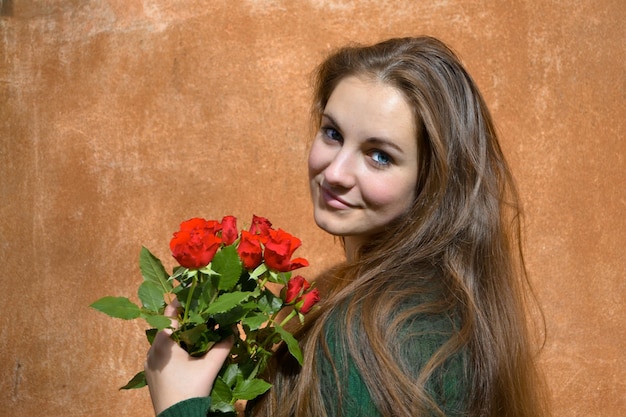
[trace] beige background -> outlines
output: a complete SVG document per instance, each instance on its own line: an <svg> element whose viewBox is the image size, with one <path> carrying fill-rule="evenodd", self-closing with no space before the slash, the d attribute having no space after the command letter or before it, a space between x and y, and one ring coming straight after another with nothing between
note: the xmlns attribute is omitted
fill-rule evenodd
<svg viewBox="0 0 626 417"><path fill-rule="evenodd" d="M216 218L233 213L245 224L255 212L305 240L299 255L308 257L314 266L307 275L339 259L339 246L315 228L310 215L305 164L309 94L308 74L329 49L351 41L371 42L391 36L429 34L442 38L457 50L482 89L502 133L503 146L518 179L526 211L526 238L529 269L547 317L548 337L543 357L556 416L619 416L626 410L626 373L624 317L626 256L625 187L626 4L620 0L557 1L365 0L170 1L144 0L1 0L0 5L0 253L2 296L0 300L0 414L4 416L151 416L147 390L120 392L116 389L141 368L147 345L142 336L144 324L110 319L86 307L102 295L133 295L141 279L135 262L143 244L171 265L167 245L179 222L193 216Z"/></svg>

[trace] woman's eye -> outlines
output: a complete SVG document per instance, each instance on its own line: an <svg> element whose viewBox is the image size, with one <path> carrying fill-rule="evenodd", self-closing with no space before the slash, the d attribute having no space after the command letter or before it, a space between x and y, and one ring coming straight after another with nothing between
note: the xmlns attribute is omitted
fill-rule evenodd
<svg viewBox="0 0 626 417"><path fill-rule="evenodd" d="M341 142L343 139L340 133L335 129L331 127L322 127L322 131L324 135L324 136L333 141L337 141Z"/></svg>
<svg viewBox="0 0 626 417"><path fill-rule="evenodd" d="M387 166L392 163L392 158L386 153L381 151L374 151L370 154L371 158L377 166Z"/></svg>

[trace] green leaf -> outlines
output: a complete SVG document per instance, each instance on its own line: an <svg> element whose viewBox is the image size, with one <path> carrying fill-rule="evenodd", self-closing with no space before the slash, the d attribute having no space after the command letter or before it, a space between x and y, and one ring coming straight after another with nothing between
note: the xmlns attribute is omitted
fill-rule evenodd
<svg viewBox="0 0 626 417"><path fill-rule="evenodd" d="M250 292L245 292L235 291L235 292L223 294L216 299L207 309L207 313L211 314L222 313L226 312L239 305L243 302L247 300L253 294Z"/></svg>
<svg viewBox="0 0 626 417"><path fill-rule="evenodd" d="M161 315L142 314L142 316L150 326L154 327L158 331L162 330L171 326L171 321L168 317Z"/></svg>
<svg viewBox="0 0 626 417"><path fill-rule="evenodd" d="M126 385L120 388L120 390L136 389L141 388L147 385L146 379L145 376L144 371L140 371L142 372L137 373Z"/></svg>
<svg viewBox="0 0 626 417"><path fill-rule="evenodd" d="M162 288L157 284L151 281L144 281L139 287L138 292L138 296L142 303L145 308L149 310L157 313L161 311L161 308L165 306L165 302L163 296Z"/></svg>
<svg viewBox="0 0 626 417"><path fill-rule="evenodd" d="M211 394L212 403L222 402L230 404L232 397L232 391L228 383L224 381L220 376L215 381L212 389Z"/></svg>
<svg viewBox="0 0 626 417"><path fill-rule="evenodd" d="M91 307L112 317L128 320L138 318L140 315L140 308L129 300L128 298L107 296L102 298L91 304Z"/></svg>
<svg viewBox="0 0 626 417"><path fill-rule="evenodd" d="M251 330L256 330L260 328L263 324L269 320L269 319L268 315L264 314L255 314L244 318L242 321L243 325L248 327Z"/></svg>
<svg viewBox="0 0 626 417"><path fill-rule="evenodd" d="M198 288L199 292L198 305L199 310L203 311L206 309L218 292L217 287L218 276L211 276L199 284Z"/></svg>
<svg viewBox="0 0 626 417"><path fill-rule="evenodd" d="M268 358L272 354L261 347L257 346L255 351L254 356L245 358L240 364L239 371L237 377L238 385L243 380L255 378L257 374L265 369L266 362L264 359L266 351L268 354Z"/></svg>
<svg viewBox="0 0 626 417"><path fill-rule="evenodd" d="M260 310L270 315L278 311L282 308L283 302L281 298L276 296L269 290L264 290L261 298L259 299L258 304Z"/></svg>
<svg viewBox="0 0 626 417"><path fill-rule="evenodd" d="M238 305L224 313L217 313L213 315L214 320L221 326L229 327L241 321L244 316L248 313L248 310L244 309L243 305Z"/></svg>
<svg viewBox="0 0 626 417"><path fill-rule="evenodd" d="M191 310L189 313L188 319L188 323L198 325L200 325L206 322L206 319L200 314L196 311Z"/></svg>
<svg viewBox="0 0 626 417"><path fill-rule="evenodd" d="M239 372L239 366L237 363L233 363L228 365L226 369L222 372L221 378L226 385L231 386L235 383L237 375ZM230 393L232 399L232 392L231 394Z"/></svg>
<svg viewBox="0 0 626 417"><path fill-rule="evenodd" d="M272 385L265 381L261 379L253 378L255 379L247 379L238 384L233 391L233 397L238 399L247 400L251 400L264 393L271 388Z"/></svg>
<svg viewBox="0 0 626 417"><path fill-rule="evenodd" d="M303 361L303 356L300 348L296 340L291 333L285 330L279 325L274 326L280 336L282 340L286 343L289 351L294 358L298 361L301 366Z"/></svg>
<svg viewBox="0 0 626 417"><path fill-rule="evenodd" d="M158 285L162 289L162 294L171 291L173 286L166 271L165 270L160 260L156 257L146 248L142 246L139 262L140 270L145 281L148 281Z"/></svg>
<svg viewBox="0 0 626 417"><path fill-rule="evenodd" d="M233 404L221 401L215 401L211 396L211 401L210 410L207 416L214 417L237 417L238 415Z"/></svg>
<svg viewBox="0 0 626 417"><path fill-rule="evenodd" d="M221 249L214 257L211 263L212 269L220 275L218 288L222 290L231 290L237 283L242 271L242 266L236 248L233 246L228 246Z"/></svg>

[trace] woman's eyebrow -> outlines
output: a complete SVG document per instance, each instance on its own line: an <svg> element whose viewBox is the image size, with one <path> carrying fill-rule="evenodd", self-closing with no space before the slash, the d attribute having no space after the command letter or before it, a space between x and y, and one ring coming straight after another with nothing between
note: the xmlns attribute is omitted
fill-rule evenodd
<svg viewBox="0 0 626 417"><path fill-rule="evenodd" d="M329 119L327 120L331 122L330 123L336 126L338 126L338 124L334 119L334 118L327 113L323 112L325 113L322 113L322 119Z"/></svg>
<svg viewBox="0 0 626 417"><path fill-rule="evenodd" d="M404 153L404 150L393 141L389 139L385 138L373 137L369 137L371 138L366 139L366 142L373 145L378 146L387 146L395 149L397 152Z"/></svg>

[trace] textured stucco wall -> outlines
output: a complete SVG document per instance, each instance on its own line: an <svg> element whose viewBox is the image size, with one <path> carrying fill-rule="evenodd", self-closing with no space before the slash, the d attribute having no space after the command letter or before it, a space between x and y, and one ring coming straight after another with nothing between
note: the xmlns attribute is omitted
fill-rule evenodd
<svg viewBox="0 0 626 417"><path fill-rule="evenodd" d="M624 319L626 256L625 191L626 4L619 0L525 1L439 0L175 1L159 0L1 0L0 13L0 255L2 294L0 298L0 416L150 416L148 391L120 392L116 389L141 367L147 347L140 323L115 321L86 307L101 295L132 295L140 280L136 262L141 244L167 260L167 242L180 221L193 216L216 218L233 213L245 221L256 212L305 240L300 255L308 257L314 266L309 274L339 259L339 246L315 228L310 215L305 169L309 71L330 48L352 41L370 42L391 36L429 34L443 38L459 52L482 89L502 133L503 145L518 179L527 215L526 234L528 265L547 318L548 336L543 358L557 416L619 416L625 411L626 372Z"/></svg>

